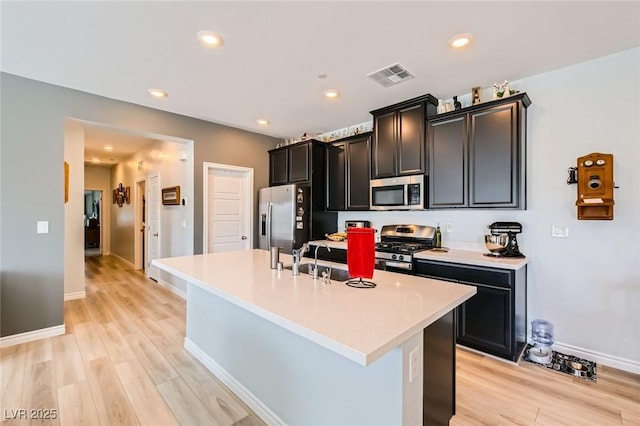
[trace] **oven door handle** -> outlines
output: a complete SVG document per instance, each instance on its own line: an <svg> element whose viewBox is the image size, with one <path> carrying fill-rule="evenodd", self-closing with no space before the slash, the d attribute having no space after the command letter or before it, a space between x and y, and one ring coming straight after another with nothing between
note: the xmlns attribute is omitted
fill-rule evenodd
<svg viewBox="0 0 640 426"><path fill-rule="evenodd" d="M388 267L392 267L400 269L411 270L412 270L412 263L388 261L389 260L385 261L385 266Z"/></svg>

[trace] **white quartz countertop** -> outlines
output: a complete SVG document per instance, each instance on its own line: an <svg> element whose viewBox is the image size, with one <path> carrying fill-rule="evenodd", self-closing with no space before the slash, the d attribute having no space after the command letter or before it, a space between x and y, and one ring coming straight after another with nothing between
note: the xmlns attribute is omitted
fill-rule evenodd
<svg viewBox="0 0 640 426"><path fill-rule="evenodd" d="M445 262L479 266L491 267L505 269L517 270L523 267L529 262L529 258L502 258L483 256L486 252L482 252L463 250L455 250L451 249L447 252L440 252L427 250L416 253L412 256L417 259L434 260ZM347 250L347 241L337 242L327 240L316 240L309 243L315 245L326 243L331 248L335 248Z"/></svg>
<svg viewBox="0 0 640 426"><path fill-rule="evenodd" d="M229 252L152 260L154 265L208 291L221 298L362 365L368 365L422 330L476 293L475 287L431 279L376 270L372 279L378 286L372 289L351 288L343 282L333 281L329 285L304 274L294 277L290 270L279 271L270 269L269 251L257 250ZM338 269L346 269L348 265L319 261L318 264L331 265ZM292 263L292 256L281 254L280 258L286 266ZM303 263L309 263L309 259L303 259Z"/></svg>

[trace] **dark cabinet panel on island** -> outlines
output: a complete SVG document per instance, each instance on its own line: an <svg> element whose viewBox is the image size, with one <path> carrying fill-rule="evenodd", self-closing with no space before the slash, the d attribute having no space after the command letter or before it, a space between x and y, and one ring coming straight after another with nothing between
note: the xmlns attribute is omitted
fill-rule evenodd
<svg viewBox="0 0 640 426"><path fill-rule="evenodd" d="M526 343L527 300L526 273L526 266L517 270L473 266L437 261L417 259L414 266L418 276L448 281L475 286L477 291L476 295L459 306L456 311L456 343L513 361L517 361Z"/></svg>
<svg viewBox="0 0 640 426"><path fill-rule="evenodd" d="M425 95L370 112L373 116L374 128L372 147L372 178L376 179L416 174L423 174L427 172L425 136L425 119L436 114L437 99L430 94Z"/></svg>
<svg viewBox="0 0 640 426"><path fill-rule="evenodd" d="M369 191L371 147L371 133L356 135L327 145L327 210L341 211L346 210L369 210Z"/></svg>
<svg viewBox="0 0 640 426"><path fill-rule="evenodd" d="M476 105L457 111L441 114L428 120L427 131L427 141L429 164L430 187L429 208L526 208L526 108L532 103L526 94L518 94L507 98Z"/></svg>

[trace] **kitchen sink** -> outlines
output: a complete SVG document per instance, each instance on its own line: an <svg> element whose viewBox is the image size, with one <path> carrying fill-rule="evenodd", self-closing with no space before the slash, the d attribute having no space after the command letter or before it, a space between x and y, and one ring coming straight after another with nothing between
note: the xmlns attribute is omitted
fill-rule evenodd
<svg viewBox="0 0 640 426"><path fill-rule="evenodd" d="M330 276L330 280L335 281L342 282L346 281L350 279L350 277L347 270L331 268ZM299 265L299 271L301 275L312 275L313 268L313 264L309 263ZM326 266L318 265L318 278L321 279L322 277L322 273L330 269L330 268ZM293 266L286 266L285 269L291 270Z"/></svg>

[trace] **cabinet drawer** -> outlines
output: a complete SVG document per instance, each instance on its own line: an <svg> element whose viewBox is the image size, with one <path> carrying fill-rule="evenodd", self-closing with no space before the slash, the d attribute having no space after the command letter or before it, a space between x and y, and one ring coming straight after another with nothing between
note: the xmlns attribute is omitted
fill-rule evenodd
<svg viewBox="0 0 640 426"><path fill-rule="evenodd" d="M514 271L482 267L457 264L435 261L415 260L415 270L418 275L436 278L442 278L446 280L463 281L472 283L483 284L510 289L514 281Z"/></svg>

